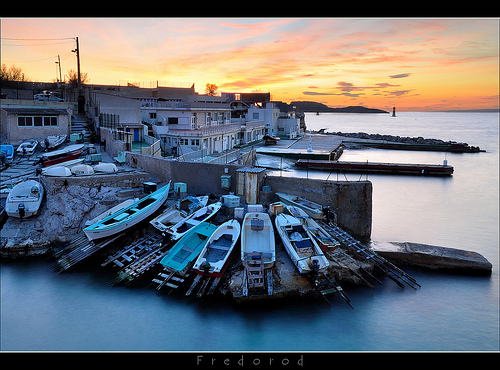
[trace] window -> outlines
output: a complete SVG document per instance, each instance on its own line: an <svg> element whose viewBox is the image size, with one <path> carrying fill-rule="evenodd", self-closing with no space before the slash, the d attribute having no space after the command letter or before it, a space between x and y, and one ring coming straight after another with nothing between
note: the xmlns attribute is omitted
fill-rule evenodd
<svg viewBox="0 0 500 370"><path fill-rule="evenodd" d="M253 113L253 118L254 120L258 120L259 118L259 113L257 112L255 113Z"/></svg>
<svg viewBox="0 0 500 370"><path fill-rule="evenodd" d="M187 139L181 138L180 141L180 145L189 145L189 139Z"/></svg>
<svg viewBox="0 0 500 370"><path fill-rule="evenodd" d="M168 124L178 124L178 117L169 117L168 120Z"/></svg>
<svg viewBox="0 0 500 370"><path fill-rule="evenodd" d="M155 112L150 112L149 114L149 118L152 119L156 119L157 117L157 113Z"/></svg>
<svg viewBox="0 0 500 370"><path fill-rule="evenodd" d="M18 116L17 119L18 123L18 127L44 127L53 126L58 127L58 116Z"/></svg>
<svg viewBox="0 0 500 370"><path fill-rule="evenodd" d="M199 146L199 139L191 139L191 145L194 146Z"/></svg>

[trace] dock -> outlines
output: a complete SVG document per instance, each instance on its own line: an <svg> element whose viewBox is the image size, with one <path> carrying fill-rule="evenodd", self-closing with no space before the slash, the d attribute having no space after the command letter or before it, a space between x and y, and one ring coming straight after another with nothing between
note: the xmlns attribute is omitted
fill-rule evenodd
<svg viewBox="0 0 500 370"><path fill-rule="evenodd" d="M485 152L485 150L481 150L479 147L471 146L465 143L456 143L434 144L414 144L395 142L382 140L378 141L360 140L344 140L344 144L352 144L381 149L400 150L425 151L451 152L454 153L472 153Z"/></svg>
<svg viewBox="0 0 500 370"><path fill-rule="evenodd" d="M451 176L454 171L454 167L446 164L441 165L423 164L388 163L378 162L360 162L340 161L318 160L299 159L295 164L297 167L318 170L325 170L335 172L373 173L389 174L436 176Z"/></svg>

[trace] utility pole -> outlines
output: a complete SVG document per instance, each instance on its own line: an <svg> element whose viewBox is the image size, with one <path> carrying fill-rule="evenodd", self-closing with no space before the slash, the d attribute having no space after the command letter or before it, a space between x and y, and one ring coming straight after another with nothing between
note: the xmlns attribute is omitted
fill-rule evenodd
<svg viewBox="0 0 500 370"><path fill-rule="evenodd" d="M58 62L55 62L58 64L59 72L59 80L58 82L62 83L62 75L61 68L60 55L58 55Z"/></svg>
<svg viewBox="0 0 500 370"><path fill-rule="evenodd" d="M85 98L82 93L81 82L80 60L79 41L78 37L76 37L76 49L72 50L72 51L76 53L77 63L78 85L78 112L83 114L85 111Z"/></svg>

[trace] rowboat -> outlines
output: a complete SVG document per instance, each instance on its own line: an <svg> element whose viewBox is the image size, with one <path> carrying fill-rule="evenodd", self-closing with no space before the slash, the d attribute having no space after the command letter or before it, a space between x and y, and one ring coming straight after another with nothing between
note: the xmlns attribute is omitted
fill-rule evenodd
<svg viewBox="0 0 500 370"><path fill-rule="evenodd" d="M166 268L181 274L185 274L189 270L192 265L192 262L196 259L207 243L210 237L218 227L208 222L201 222L190 229L171 249L166 256L165 255L159 263Z"/></svg>
<svg viewBox="0 0 500 370"><path fill-rule="evenodd" d="M44 176L59 177L70 177L72 174L69 168L62 166L55 165L50 167L41 172Z"/></svg>
<svg viewBox="0 0 500 370"><path fill-rule="evenodd" d="M90 226L105 218L106 217L111 215L133 204L139 200L139 198L132 198L127 200L126 200L111 208L92 219L85 222L85 226Z"/></svg>
<svg viewBox="0 0 500 370"><path fill-rule="evenodd" d="M340 243L336 240L319 224L312 218L302 209L298 207L290 206L286 208L290 214L298 219L302 224L310 233L314 238L316 242L319 246L323 252L328 251L332 251L339 247Z"/></svg>
<svg viewBox="0 0 500 370"><path fill-rule="evenodd" d="M70 145L62 149L50 152L43 153L39 161L43 166L48 166L61 163L78 158L83 152L84 144L77 144L73 145Z"/></svg>
<svg viewBox="0 0 500 370"><path fill-rule="evenodd" d="M34 152L38 144L38 141L34 139L29 139L22 142L17 149L17 154L20 155L32 155Z"/></svg>
<svg viewBox="0 0 500 370"><path fill-rule="evenodd" d="M315 271L320 271L326 269L329 265L328 261L310 233L304 227L299 220L295 217L282 213L276 216L275 224L284 246L288 254L299 273L304 274Z"/></svg>
<svg viewBox="0 0 500 370"><path fill-rule="evenodd" d="M188 215L187 212L177 209L175 204L168 208L161 214L150 221L150 224L157 229L162 232L166 232L167 228L171 227L185 219Z"/></svg>
<svg viewBox="0 0 500 370"><path fill-rule="evenodd" d="M12 145L1 145L0 154L2 156L4 156L3 160L3 164L8 164L12 162L13 160L14 153L14 149Z"/></svg>
<svg viewBox="0 0 500 370"><path fill-rule="evenodd" d="M221 207L221 202L218 202L201 208L177 223L173 226L165 229L166 233L170 234L172 240L177 240L187 233L190 229L199 224L206 221L212 217Z"/></svg>
<svg viewBox="0 0 500 370"><path fill-rule="evenodd" d="M241 235L241 260L244 261L248 253L261 253L264 261L264 268L271 268L274 264L276 256L275 247L275 239L273 227L270 217L267 213L250 212L245 215L242 226Z"/></svg>
<svg viewBox="0 0 500 370"><path fill-rule="evenodd" d="M61 170L57 170L59 171L52 172L52 170L56 168L60 169L61 167L65 167L69 169L70 169L74 166L82 163L85 159L83 158L78 158L80 159L76 159L64 162L60 164L56 164L51 166L45 167L41 170L43 175L54 176L58 176L57 172L62 173L67 171ZM68 176L71 176L71 172L70 170Z"/></svg>
<svg viewBox="0 0 500 370"><path fill-rule="evenodd" d="M284 193L276 193L280 200L287 205L294 206L298 207L304 210L307 214L313 218L318 219L322 219L324 216L323 211L323 207L319 204L308 200L302 197L297 196Z"/></svg>
<svg viewBox="0 0 500 370"><path fill-rule="evenodd" d="M72 166L70 170L72 174L77 175L85 175L92 174L94 173L94 169L89 165L83 164Z"/></svg>
<svg viewBox="0 0 500 370"><path fill-rule="evenodd" d="M43 198L44 190L42 184L34 180L27 180L18 184L12 188L7 197L5 208L8 216L20 218L30 217L38 212Z"/></svg>
<svg viewBox="0 0 500 370"><path fill-rule="evenodd" d="M104 237L108 237L123 231L151 216L167 199L171 182L168 183L168 184L155 192L148 195L129 206L122 209L103 219L92 225L87 227L83 230L89 239L92 240L98 239Z"/></svg>
<svg viewBox="0 0 500 370"><path fill-rule="evenodd" d="M241 229L239 222L234 219L226 222L219 226L210 237L195 263L193 269L197 274L217 277L221 277L225 270L230 259L230 256L239 237Z"/></svg>
<svg viewBox="0 0 500 370"><path fill-rule="evenodd" d="M117 166L113 163L109 163L101 162L93 167L95 172L110 173L117 172L118 170Z"/></svg>
<svg viewBox="0 0 500 370"><path fill-rule="evenodd" d="M59 134L57 135L53 135L47 136L44 140L45 149L50 149L55 148L60 145L66 140L67 136L66 134Z"/></svg>

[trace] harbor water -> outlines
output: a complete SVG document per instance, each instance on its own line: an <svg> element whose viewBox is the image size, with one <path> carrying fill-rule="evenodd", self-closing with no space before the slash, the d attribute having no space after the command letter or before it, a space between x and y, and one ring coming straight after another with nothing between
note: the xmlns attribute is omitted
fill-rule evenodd
<svg viewBox="0 0 500 370"><path fill-rule="evenodd" d="M404 268L422 287L417 290L400 288L390 280L382 278L383 285L344 288L354 307L353 311L338 295L331 298L332 308L323 300L289 302L285 304L244 307L218 298L202 299L169 295L152 289L112 287L107 283L114 278L114 270L90 264L59 274L52 273L49 260L1 262L1 351L404 351L499 351L499 114L492 113L398 112L398 117L382 114L306 114L306 125L313 130L325 128L327 132L363 132L453 140L480 147L485 153L461 154L433 152L393 151L373 149L346 150L340 160L441 164L445 158L455 169L453 176L444 178L411 176L367 175L373 186L373 210L372 239L376 241L408 241L478 251L493 264L492 276L467 276ZM282 176L301 176L321 179L357 181L368 177L362 175L293 170L280 172Z"/></svg>

